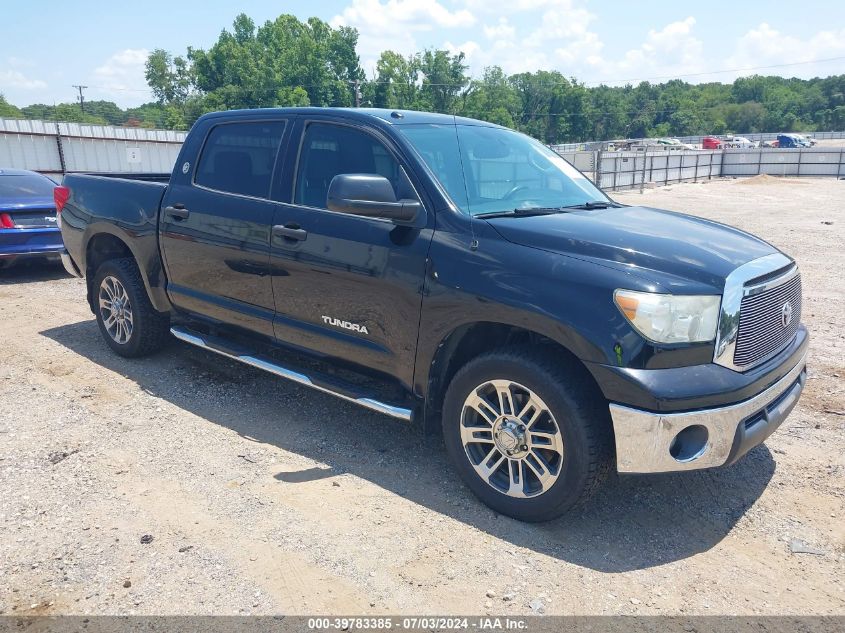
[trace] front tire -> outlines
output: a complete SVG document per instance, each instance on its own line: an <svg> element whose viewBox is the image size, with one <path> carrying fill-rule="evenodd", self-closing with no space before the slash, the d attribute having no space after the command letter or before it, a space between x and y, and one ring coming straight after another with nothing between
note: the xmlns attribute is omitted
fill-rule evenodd
<svg viewBox="0 0 845 633"><path fill-rule="evenodd" d="M106 261L98 269L93 280L94 303L96 318L102 335L109 346L118 354L125 357L138 357L151 354L163 346L169 333L169 316L154 309L151 303L136 263L133 259L125 258Z"/></svg>
<svg viewBox="0 0 845 633"><path fill-rule="evenodd" d="M608 475L612 454L611 422L606 401L590 378L576 369L562 365L536 348L515 348L482 355L471 361L456 373L446 393L442 423L446 449L461 478L479 499L494 510L517 519L532 522L554 519L589 498Z"/></svg>

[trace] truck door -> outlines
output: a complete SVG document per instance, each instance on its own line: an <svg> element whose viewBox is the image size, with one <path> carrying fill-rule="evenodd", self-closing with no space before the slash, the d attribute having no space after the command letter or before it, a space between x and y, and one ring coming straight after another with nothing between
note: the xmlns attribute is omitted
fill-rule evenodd
<svg viewBox="0 0 845 633"><path fill-rule="evenodd" d="M427 253L433 233L433 216L429 211L424 228L400 227L388 220L344 214L327 210L328 185L336 174L378 174L390 179L398 198L420 198L389 139L368 128L315 119L298 121L290 142L291 152L299 144L297 161L289 161L285 179L293 186L285 193L287 202L280 204L275 215L271 247L271 267L276 308L275 333L279 340L334 358L354 363L396 378L405 386L411 387Z"/></svg>
<svg viewBox="0 0 845 633"><path fill-rule="evenodd" d="M160 222L160 243L168 277L168 293L175 306L215 320L272 336L274 306L269 269L270 230L276 206L269 198L275 163L286 125L286 120L229 121L209 125L196 165L185 163L176 166L175 175L163 201Z"/></svg>

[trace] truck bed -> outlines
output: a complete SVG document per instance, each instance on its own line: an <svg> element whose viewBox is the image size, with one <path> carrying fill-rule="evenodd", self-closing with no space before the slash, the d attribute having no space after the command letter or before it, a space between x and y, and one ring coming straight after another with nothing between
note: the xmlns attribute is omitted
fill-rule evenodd
<svg viewBox="0 0 845 633"><path fill-rule="evenodd" d="M68 200L59 216L66 250L76 267L82 272L89 272L87 257L92 246L88 245L86 235L100 234L106 236L93 245L94 249L122 249L133 256L138 263L152 297L163 296L163 278L160 274L161 264L157 233L160 204L168 186L169 174L118 174L67 174L61 184L70 190Z"/></svg>

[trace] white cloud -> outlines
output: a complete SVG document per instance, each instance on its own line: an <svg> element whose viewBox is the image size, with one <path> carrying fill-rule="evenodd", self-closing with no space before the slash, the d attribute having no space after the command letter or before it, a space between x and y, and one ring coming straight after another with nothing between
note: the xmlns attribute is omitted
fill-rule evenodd
<svg viewBox="0 0 845 633"><path fill-rule="evenodd" d="M18 68L25 67L34 67L35 63L31 60L15 56L11 56L7 58L7 62L9 66Z"/></svg>
<svg viewBox="0 0 845 633"><path fill-rule="evenodd" d="M526 46L542 46L549 42L565 42L569 40L579 40L585 37L596 36L587 29L596 16L584 8L576 6L571 0L558 0L553 2L541 16L536 27L525 41Z"/></svg>
<svg viewBox="0 0 845 633"><path fill-rule="evenodd" d="M506 14L523 13L529 11L534 11L547 8L554 8L565 9L572 6L571 0L464 0L464 4L471 9L499 15Z"/></svg>
<svg viewBox="0 0 845 633"><path fill-rule="evenodd" d="M26 90L33 90L46 88L47 84L43 80L29 78L21 72L17 70L0 70L0 86L4 87L21 89Z"/></svg>
<svg viewBox="0 0 845 633"><path fill-rule="evenodd" d="M483 32L491 43L466 54L475 74L486 66L499 65L508 73L542 70L559 70L567 74L575 73L584 65L591 65L598 62L603 45L598 35L589 29L596 16L586 9L576 0L464 0L465 4L480 15L498 16L497 22L484 24ZM515 22L509 21L507 15L513 15Z"/></svg>
<svg viewBox="0 0 845 633"><path fill-rule="evenodd" d="M606 77L612 81L653 77L664 77L668 78L704 71L703 42L692 33L696 22L695 17L688 17L683 20L670 23L659 30L650 29L645 41L638 47L627 51L621 60L606 66ZM611 76L615 72L617 76Z"/></svg>
<svg viewBox="0 0 845 633"><path fill-rule="evenodd" d="M89 98L95 98L100 97L121 102L141 103L150 100L151 96L146 86L145 71L145 63L150 52L145 49L124 49L113 54L101 65L94 70L94 80L98 84L90 86L92 93Z"/></svg>
<svg viewBox="0 0 845 633"><path fill-rule="evenodd" d="M511 39L515 34L515 28L508 22L507 18L500 17L497 24L489 25L485 24L483 27L484 34L489 39Z"/></svg>
<svg viewBox="0 0 845 633"><path fill-rule="evenodd" d="M765 22L751 29L738 39L732 53L724 63L724 69L736 69L802 62L810 62L820 59L826 59L845 55L845 29L835 30L822 30L804 39L778 31ZM770 70L760 69L759 74L779 74L790 76L810 77L816 75L825 76L837 71L836 63L841 64L841 60L837 62L814 64L810 63ZM738 71L729 76L723 75L718 78L723 81L729 81L737 76L746 75L752 71Z"/></svg>
<svg viewBox="0 0 845 633"><path fill-rule="evenodd" d="M468 58L478 53L481 47L476 41L469 40L461 44L454 44L447 40L442 46L453 55L463 52L466 56Z"/></svg>
<svg viewBox="0 0 845 633"><path fill-rule="evenodd" d="M392 50L404 54L409 54L419 50L414 34L431 32L437 29L455 29L469 27L476 23L476 19L472 12L466 9L451 11L435 0L352 0L351 4L329 21L333 28L342 25L355 27L359 30L358 50L364 70L372 70L381 52L385 50Z"/></svg>
<svg viewBox="0 0 845 633"><path fill-rule="evenodd" d="M755 67L841 56L845 54L845 29L822 30L813 35L785 34L764 23L749 30L731 46L702 31L693 16L668 23L656 23L641 35L635 23L623 31L624 36L606 45L602 38L615 36L605 32L586 0L347 0L347 6L331 20L332 26L349 25L359 29L359 50L364 68L371 73L380 52L389 49L406 55L430 47L465 52L472 76L479 76L486 66L499 65L508 73L541 70L556 70L590 84L602 82L615 84L646 79L662 81L677 77L693 81L731 81L735 76L752 72L711 73L728 68ZM837 70L832 62L827 64L810 64L758 72L801 76L826 75Z"/></svg>

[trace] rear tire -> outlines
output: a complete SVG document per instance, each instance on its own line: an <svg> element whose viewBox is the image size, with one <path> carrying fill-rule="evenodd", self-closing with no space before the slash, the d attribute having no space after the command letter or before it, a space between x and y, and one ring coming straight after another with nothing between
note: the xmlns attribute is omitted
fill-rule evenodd
<svg viewBox="0 0 845 633"><path fill-rule="evenodd" d="M452 380L445 396L442 424L446 449L461 478L477 497L495 511L523 521L535 522L553 519L587 500L606 478L612 463L612 427L606 400L590 378L577 369L563 365L536 348L513 348L479 356L460 369Z"/></svg>
<svg viewBox="0 0 845 633"><path fill-rule="evenodd" d="M93 285L95 314L102 335L109 346L118 354L125 357L138 357L148 355L160 349L166 341L169 333L169 315L156 311L152 305L135 261L129 258L108 260L99 266L94 278Z"/></svg>

